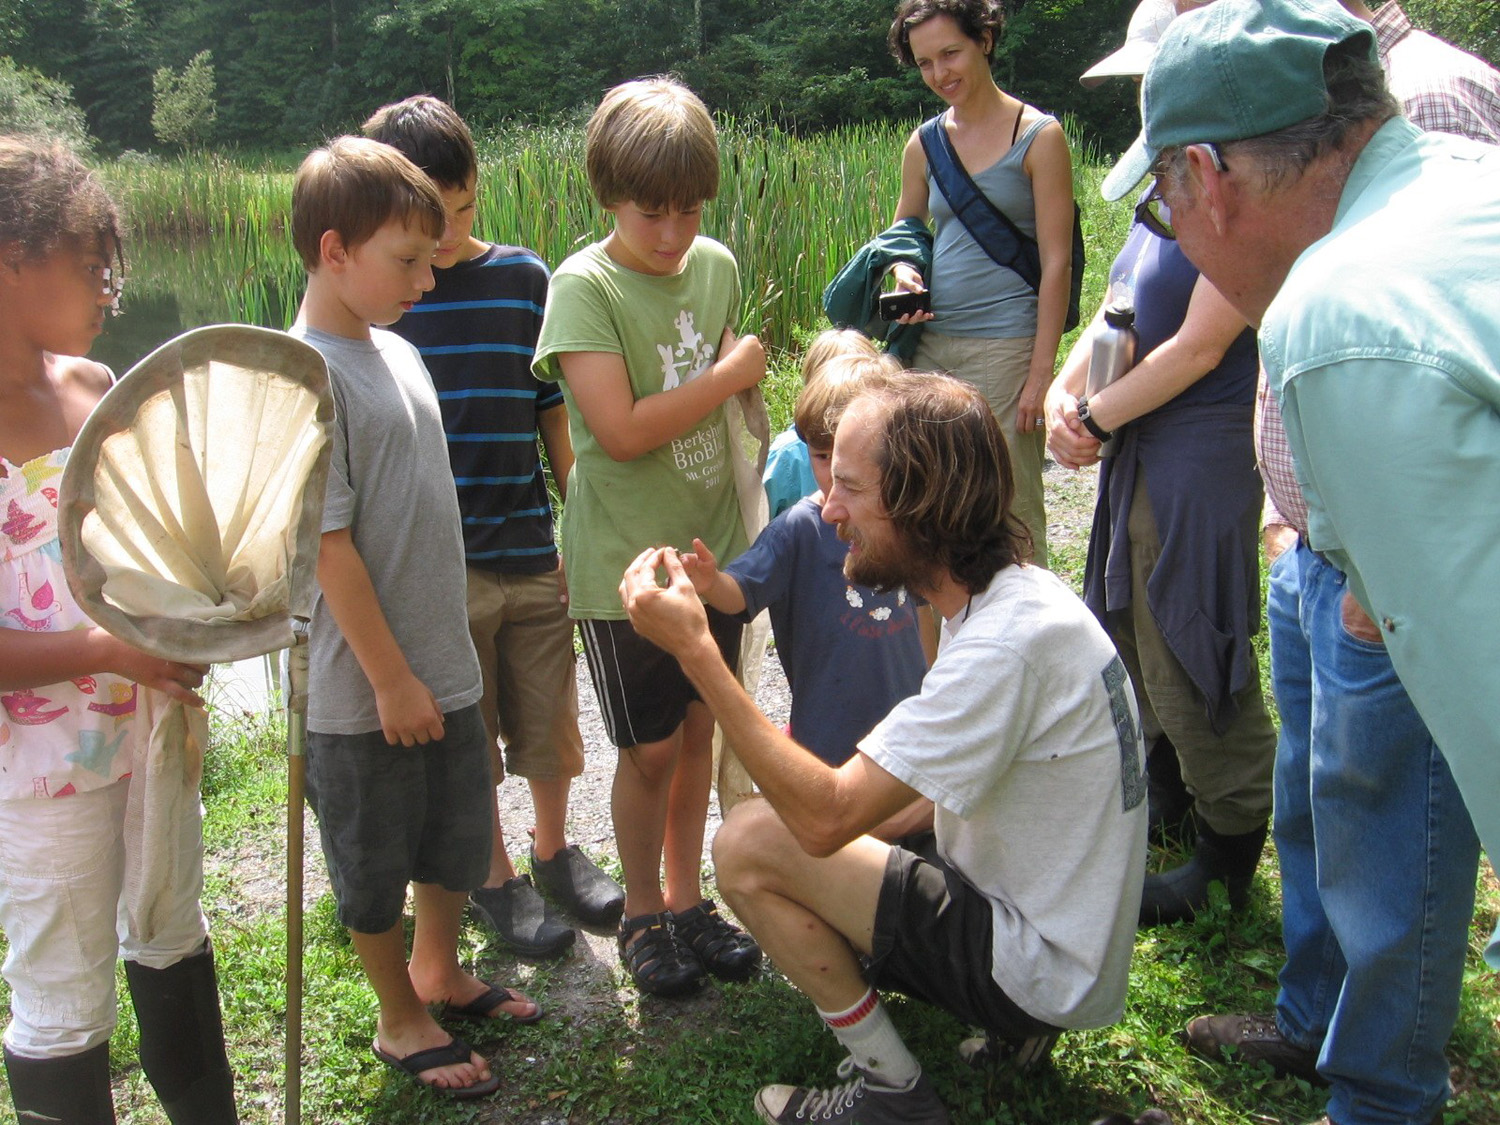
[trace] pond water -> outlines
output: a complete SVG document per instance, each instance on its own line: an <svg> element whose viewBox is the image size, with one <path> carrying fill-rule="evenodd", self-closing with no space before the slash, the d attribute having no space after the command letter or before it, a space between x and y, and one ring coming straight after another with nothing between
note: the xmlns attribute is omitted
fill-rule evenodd
<svg viewBox="0 0 1500 1125"><path fill-rule="evenodd" d="M261 243L233 235L187 239L127 239L126 282L119 316L107 318L104 331L89 354L121 375L160 345L185 331L215 323L241 322L278 329L286 329L294 316L305 282L304 272L288 241Z"/></svg>

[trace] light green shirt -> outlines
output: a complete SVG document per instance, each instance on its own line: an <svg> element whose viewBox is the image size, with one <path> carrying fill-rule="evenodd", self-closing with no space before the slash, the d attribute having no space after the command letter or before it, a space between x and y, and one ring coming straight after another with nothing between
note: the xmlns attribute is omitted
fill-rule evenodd
<svg viewBox="0 0 1500 1125"><path fill-rule="evenodd" d="M1500 148L1419 130L1399 117L1381 128L1359 156L1341 196L1333 230L1301 255L1264 319L1260 334L1261 357L1280 399L1290 445L1309 510L1308 543L1348 575L1352 591L1380 627L1397 674L1447 760L1487 852L1500 854L1500 488ZM1491 963L1500 965L1500 947L1491 945Z"/></svg>
<svg viewBox="0 0 1500 1125"><path fill-rule="evenodd" d="M734 257L720 244L700 236L689 251L680 273L664 278L633 271L612 261L598 242L566 259L552 278L533 370L541 380L561 383L568 408L575 461L560 526L571 616L581 619L624 619L618 588L624 570L644 548L664 544L690 550L694 536L702 539L724 565L747 546L736 493L723 410L720 406L688 432L629 462L616 462L600 447L562 374L558 356L572 352L609 352L623 356L635 400L666 391L694 378L715 361L724 329L734 325L741 296Z"/></svg>

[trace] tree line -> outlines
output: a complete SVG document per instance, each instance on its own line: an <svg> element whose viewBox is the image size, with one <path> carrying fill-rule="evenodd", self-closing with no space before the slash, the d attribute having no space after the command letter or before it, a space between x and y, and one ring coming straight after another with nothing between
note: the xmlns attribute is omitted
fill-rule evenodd
<svg viewBox="0 0 1500 1125"><path fill-rule="evenodd" d="M451 100L479 131L505 121L555 121L586 113L608 86L638 75L674 71L717 112L799 131L886 119L916 119L940 107L914 72L900 69L884 47L894 0L0 0L0 124L31 113L53 113L83 132L102 154L207 146L290 153L352 128L377 105L421 91ZM1006 0L1007 26L996 52L996 75L1002 87L1054 113L1075 115L1084 136L1107 156L1122 149L1137 129L1132 84L1112 81L1094 92L1080 89L1076 76L1120 42L1135 0ZM1407 0L1413 20L1492 60L1500 57L1500 0Z"/></svg>

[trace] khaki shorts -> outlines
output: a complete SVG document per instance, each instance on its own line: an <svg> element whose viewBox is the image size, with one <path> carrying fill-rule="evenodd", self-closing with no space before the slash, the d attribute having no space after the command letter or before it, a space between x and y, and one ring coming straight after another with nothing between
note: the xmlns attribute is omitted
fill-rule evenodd
<svg viewBox="0 0 1500 1125"><path fill-rule="evenodd" d="M579 728L573 623L559 597L557 574L509 575L469 567L467 573L467 609L470 631L482 671L483 693L479 704L489 738L496 785L508 774L543 781L576 777L584 771L584 748Z"/></svg>

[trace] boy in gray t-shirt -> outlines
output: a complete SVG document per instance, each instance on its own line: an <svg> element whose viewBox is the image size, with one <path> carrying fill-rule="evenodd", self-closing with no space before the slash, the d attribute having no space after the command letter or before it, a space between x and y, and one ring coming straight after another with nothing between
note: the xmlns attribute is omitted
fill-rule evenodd
<svg viewBox="0 0 1500 1125"><path fill-rule="evenodd" d="M480 671L467 628L461 525L435 391L417 353L400 338L369 326L395 322L433 283L431 264L444 223L443 202L425 175L392 148L362 139L342 138L310 154L298 172L293 195L293 241L309 272L308 287L292 332L318 349L328 362L336 409L335 443L326 497L311 638L307 760L307 797L317 816L338 909L381 1007L373 1053L446 1097L482 1097L500 1086L484 1059L439 1025L426 1006L441 1003L440 1018L536 1020L541 1011L525 996L486 983L461 970L456 937L468 893L485 879L490 838L488 741L478 710ZM416 935L408 964L402 918L407 884L414 884Z"/></svg>

